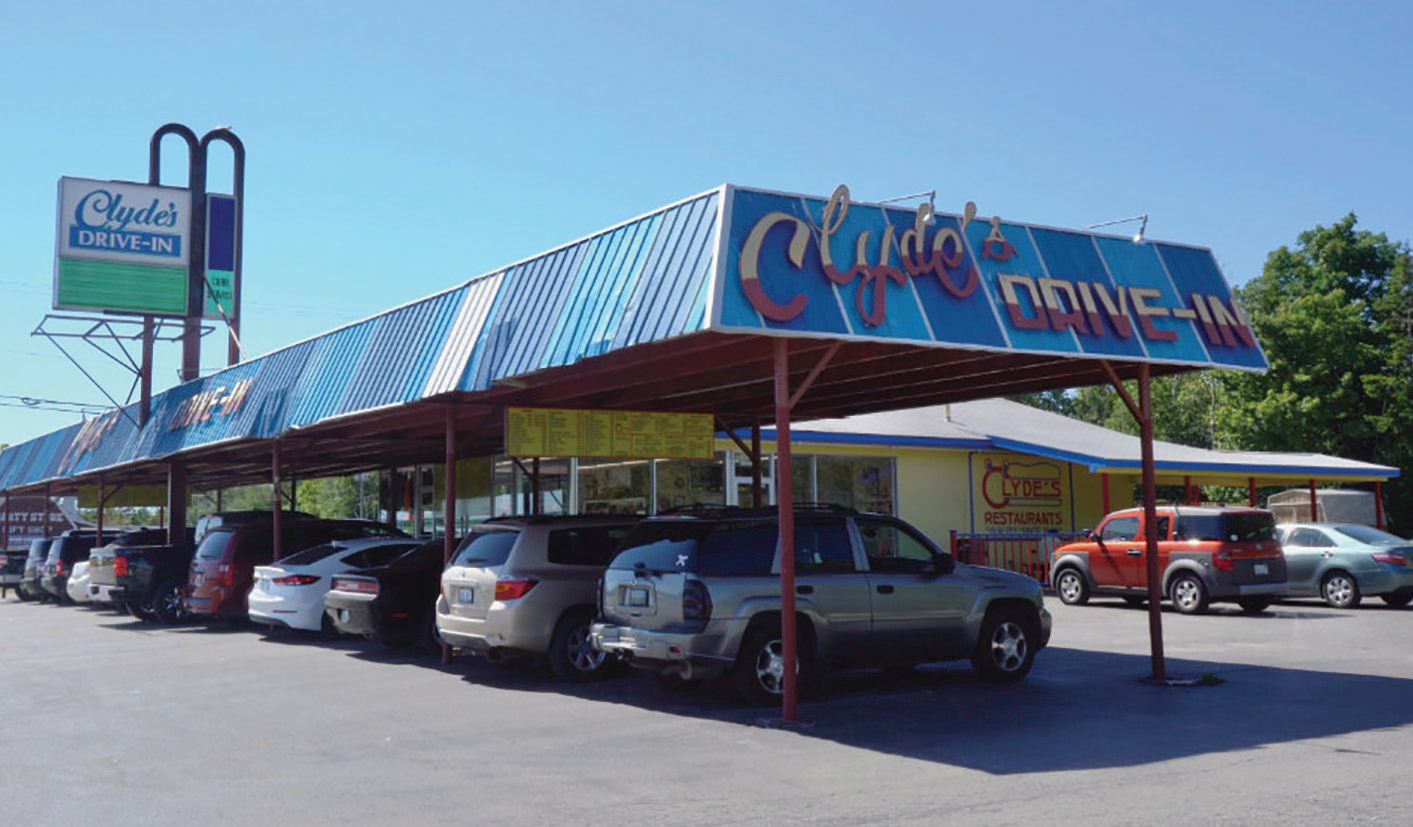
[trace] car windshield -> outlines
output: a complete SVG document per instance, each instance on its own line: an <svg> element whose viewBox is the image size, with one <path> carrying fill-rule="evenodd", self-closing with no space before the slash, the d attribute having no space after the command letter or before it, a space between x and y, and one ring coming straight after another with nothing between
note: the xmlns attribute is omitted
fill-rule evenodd
<svg viewBox="0 0 1413 827"><path fill-rule="evenodd" d="M46 539L41 539L32 541L28 556L29 560L44 560L47 556L50 547L54 542Z"/></svg>
<svg viewBox="0 0 1413 827"><path fill-rule="evenodd" d="M1335 533L1343 535L1358 542L1373 545L1385 546L1404 545L1410 542L1391 533L1372 527L1354 524L1356 525L1342 525L1331 528Z"/></svg>
<svg viewBox="0 0 1413 827"><path fill-rule="evenodd" d="M453 565L460 566L492 567L501 565L505 563L519 535L519 531L506 529L483 529L473 531L464 538L455 556Z"/></svg>

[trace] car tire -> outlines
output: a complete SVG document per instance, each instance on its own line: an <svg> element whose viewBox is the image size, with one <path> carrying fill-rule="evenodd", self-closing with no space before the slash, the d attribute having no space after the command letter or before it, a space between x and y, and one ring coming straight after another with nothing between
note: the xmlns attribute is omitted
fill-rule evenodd
<svg viewBox="0 0 1413 827"><path fill-rule="evenodd" d="M748 631L739 650L732 675L737 693L745 703L754 706L768 706L781 703L784 683L783 636L778 620L757 624ZM813 686L813 674L804 634L797 637L797 665L797 686L802 694Z"/></svg>
<svg viewBox="0 0 1413 827"><path fill-rule="evenodd" d="M1263 613L1272 603L1274 599L1267 597L1247 597L1238 599L1238 604L1244 612L1252 614Z"/></svg>
<svg viewBox="0 0 1413 827"><path fill-rule="evenodd" d="M1352 609L1358 607L1362 598L1356 579L1350 574L1342 570L1334 570L1325 575L1321 582L1321 595L1325 602L1332 607L1340 609Z"/></svg>
<svg viewBox="0 0 1413 827"><path fill-rule="evenodd" d="M1413 600L1413 592L1394 592L1380 596L1384 603L1393 608L1406 608Z"/></svg>
<svg viewBox="0 0 1413 827"><path fill-rule="evenodd" d="M1066 605L1085 605L1090 599L1090 589L1083 575L1078 569L1071 567L1065 567L1055 577L1055 590L1061 602Z"/></svg>
<svg viewBox="0 0 1413 827"><path fill-rule="evenodd" d="M1209 603L1209 597L1206 588L1199 576L1189 572L1183 572L1174 577L1169 588L1169 600L1179 613L1193 615L1206 613Z"/></svg>
<svg viewBox="0 0 1413 827"><path fill-rule="evenodd" d="M590 636L590 625L593 618L592 613L584 611L571 611L561 618L555 628L547 655L550 669L558 679L571 682L586 682L602 677L611 663L606 654L594 648Z"/></svg>
<svg viewBox="0 0 1413 827"><path fill-rule="evenodd" d="M185 582L174 578L162 582L155 591L149 607L151 619L163 625L174 625L186 621L189 616L182 598L182 592Z"/></svg>
<svg viewBox="0 0 1413 827"><path fill-rule="evenodd" d="M151 622L155 620L153 613L149 604L141 604L134 602L127 602L125 605L129 613L134 617L145 622Z"/></svg>
<svg viewBox="0 0 1413 827"><path fill-rule="evenodd" d="M1036 652L1035 632L1029 620L1019 611L1013 608L1001 607L988 612L982 625L981 632L971 659L974 669L984 679L991 682L1005 683L1018 681L1025 677L1032 667Z"/></svg>

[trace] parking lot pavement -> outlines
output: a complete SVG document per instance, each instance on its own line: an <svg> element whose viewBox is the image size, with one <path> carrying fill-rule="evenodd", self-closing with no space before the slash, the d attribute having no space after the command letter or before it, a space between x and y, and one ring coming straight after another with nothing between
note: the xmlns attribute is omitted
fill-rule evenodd
<svg viewBox="0 0 1413 827"><path fill-rule="evenodd" d="M1218 606L1206 617L1163 614L1169 673L1204 680L1182 689L1151 685L1147 613L1116 602L1069 608L1053 601L1055 636L1026 681L1009 687L982 684L964 663L931 665L909 672L856 671L831 676L821 695L800 705L808 727L774 728L756 725L773 711L741 709L710 687L671 693L634 673L582 687L556 683L546 673L460 658L445 668L435 656L390 653L376 644L290 635L270 640L248 627L155 627L92 608L25 604L0 600L0 800L5 824L189 824L476 823L597 824L1009 824L1307 824L1408 823L1413 811L1404 781L1413 751L1413 615L1381 606L1340 612L1313 602L1280 604L1259 617Z"/></svg>

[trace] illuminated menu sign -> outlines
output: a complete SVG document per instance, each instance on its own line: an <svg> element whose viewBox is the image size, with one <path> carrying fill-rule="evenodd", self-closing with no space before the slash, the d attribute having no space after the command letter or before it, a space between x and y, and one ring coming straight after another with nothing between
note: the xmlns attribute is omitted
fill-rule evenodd
<svg viewBox="0 0 1413 827"><path fill-rule="evenodd" d="M716 453L713 415L635 411L616 411L510 407L506 415L506 454L513 456L533 457L556 456L580 457L712 459Z"/></svg>

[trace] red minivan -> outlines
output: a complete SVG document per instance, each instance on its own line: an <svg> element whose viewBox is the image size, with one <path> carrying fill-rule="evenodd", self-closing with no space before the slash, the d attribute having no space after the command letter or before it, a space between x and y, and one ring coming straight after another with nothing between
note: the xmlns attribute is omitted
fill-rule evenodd
<svg viewBox="0 0 1413 827"><path fill-rule="evenodd" d="M1167 505L1156 508L1160 591L1180 613L1204 613L1212 601L1235 601L1247 612L1261 612L1288 590L1285 558L1275 535L1275 522L1271 511L1244 507ZM1134 508L1109 514L1086 540L1061 546L1052 554L1051 583L1063 604L1082 605L1093 595L1117 595L1134 604L1147 600L1146 539L1142 509Z"/></svg>
<svg viewBox="0 0 1413 827"><path fill-rule="evenodd" d="M188 611L197 618L247 618L247 597L253 583L253 568L273 562L273 523L266 521L211 529L200 542L192 562L184 602ZM407 537L405 533L384 524L366 520L328 520L300 519L282 523L282 553L287 556L305 548L334 541L371 537Z"/></svg>

